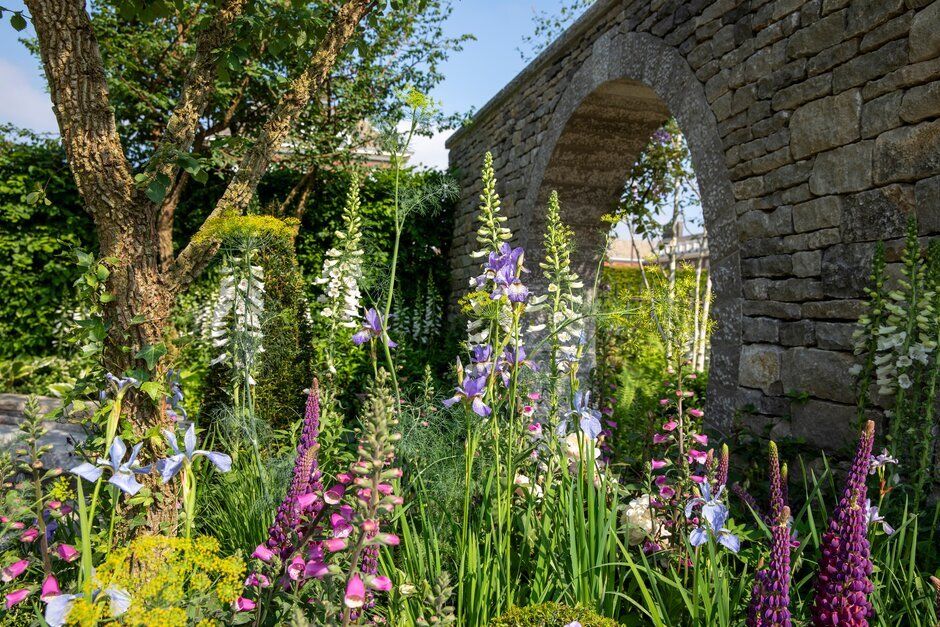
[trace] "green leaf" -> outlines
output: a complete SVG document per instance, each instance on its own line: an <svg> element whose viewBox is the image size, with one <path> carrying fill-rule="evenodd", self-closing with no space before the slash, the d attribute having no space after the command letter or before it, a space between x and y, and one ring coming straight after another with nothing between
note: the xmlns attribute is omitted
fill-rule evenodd
<svg viewBox="0 0 940 627"><path fill-rule="evenodd" d="M140 389L148 395L152 400L157 401L162 394L162 386L159 382L149 381L141 384Z"/></svg>
<svg viewBox="0 0 940 627"><path fill-rule="evenodd" d="M148 345L143 348L135 355L135 359L143 359L146 363L149 370L153 370L158 360L167 353L167 349L164 343L161 342L155 345Z"/></svg>
<svg viewBox="0 0 940 627"><path fill-rule="evenodd" d="M17 31L21 31L25 30L27 26L27 22L21 13L14 13L10 19L10 23L13 28Z"/></svg>
<svg viewBox="0 0 940 627"><path fill-rule="evenodd" d="M143 323L146 321L146 317L141 314L138 314L133 317L130 322L131 325L138 325Z"/></svg>
<svg viewBox="0 0 940 627"><path fill-rule="evenodd" d="M114 295L106 292L100 295L99 299L101 303L108 303L114 301L115 299Z"/></svg>

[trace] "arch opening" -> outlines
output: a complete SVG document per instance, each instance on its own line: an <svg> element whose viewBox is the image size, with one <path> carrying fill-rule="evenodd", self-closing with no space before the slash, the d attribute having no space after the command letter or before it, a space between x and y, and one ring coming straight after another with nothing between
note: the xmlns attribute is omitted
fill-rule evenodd
<svg viewBox="0 0 940 627"><path fill-rule="evenodd" d="M686 139L699 187L704 226L709 235L710 269L714 293L711 315L716 324L709 351L710 370L707 413L709 422L718 427L729 427L736 405L741 319L741 286L736 223L730 179L725 166L717 126L701 85L677 51L652 36L634 34L618 38L619 47L602 39L569 84L552 115L551 127L539 150L525 199L527 248L536 261L542 258L538 234L544 231L544 206L552 190L559 192L563 218L574 230L576 247L572 260L574 268L590 286L606 252L605 240L609 226L600 219L618 206L630 169L653 135L671 116L675 117Z"/></svg>

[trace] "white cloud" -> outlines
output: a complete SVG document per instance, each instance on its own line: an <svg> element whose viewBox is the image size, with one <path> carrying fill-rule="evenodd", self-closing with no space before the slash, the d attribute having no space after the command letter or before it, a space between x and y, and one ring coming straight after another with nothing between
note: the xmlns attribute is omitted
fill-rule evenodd
<svg viewBox="0 0 940 627"><path fill-rule="evenodd" d="M4 59L0 59L0 85L3 85L4 97L0 99L0 120L38 132L58 132L58 127L52 109L52 104L49 95L32 84L28 75L23 69Z"/></svg>
<svg viewBox="0 0 940 627"><path fill-rule="evenodd" d="M411 149L414 154L409 161L412 164L429 168L436 168L442 170L446 170L448 166L448 151L445 146L445 140L454 132L451 130L434 133L432 137L417 136L412 139Z"/></svg>

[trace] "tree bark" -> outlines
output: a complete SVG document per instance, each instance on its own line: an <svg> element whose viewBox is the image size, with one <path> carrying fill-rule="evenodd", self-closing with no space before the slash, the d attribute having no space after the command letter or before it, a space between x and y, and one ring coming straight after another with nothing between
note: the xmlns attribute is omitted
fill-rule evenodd
<svg viewBox="0 0 940 627"><path fill-rule="evenodd" d="M214 254L217 245L189 246L172 262L172 197L165 213L159 204L151 202L135 182L117 132L99 47L83 0L26 0L37 34L41 56L67 158L81 196L96 226L100 244L100 256L111 268L107 288L113 299L103 307L108 330L102 359L105 369L116 374L148 367L137 355L144 348L166 343L175 294L197 276ZM322 82L365 14L373 7L373 0L349 0L340 8L316 54L262 130L211 216L240 213L247 207L259 181L298 113ZM173 180L177 174L176 156L189 150L214 85L216 55L231 37L233 24L243 9L246 0L222 0L219 11L197 41L196 53L178 103L147 169L152 175L163 174ZM139 438L155 427L169 426L162 403L154 404L146 395L133 391L125 397L125 415ZM156 500L146 514L152 532L171 530L176 517L176 500L171 488L150 477L147 482ZM152 380L162 379L166 365L160 362L150 374ZM142 460L153 460L163 450L146 450Z"/></svg>

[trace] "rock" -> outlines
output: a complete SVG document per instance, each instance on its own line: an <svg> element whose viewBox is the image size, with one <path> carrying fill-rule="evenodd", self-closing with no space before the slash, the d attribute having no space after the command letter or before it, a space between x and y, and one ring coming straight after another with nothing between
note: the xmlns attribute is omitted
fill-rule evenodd
<svg viewBox="0 0 940 627"><path fill-rule="evenodd" d="M761 301L745 300L742 304L742 312L747 315L758 316L767 316L782 319L799 319L801 316L801 306L797 303L787 303L776 301L759 300Z"/></svg>
<svg viewBox="0 0 940 627"><path fill-rule="evenodd" d="M823 298L823 287L820 281L812 279L796 279L774 280L761 278L744 281L743 288L745 297L752 300L774 300L786 302L798 302L810 300L817 300Z"/></svg>
<svg viewBox="0 0 940 627"><path fill-rule="evenodd" d="M869 32L905 10L904 0L852 0L849 5L847 20L846 37L853 37L859 34Z"/></svg>
<svg viewBox="0 0 940 627"><path fill-rule="evenodd" d="M852 298L862 296L864 287L868 285L868 278L871 272L871 264L875 248L874 244L856 243L852 244L838 244L826 249L823 255L821 274L826 297Z"/></svg>
<svg viewBox="0 0 940 627"><path fill-rule="evenodd" d="M940 233L940 175L919 181L915 187L915 202L920 234L927 235Z"/></svg>
<svg viewBox="0 0 940 627"><path fill-rule="evenodd" d="M819 276L821 272L822 251L815 250L813 251L805 251L793 253L792 258L792 264L793 274L799 277L806 277Z"/></svg>
<svg viewBox="0 0 940 627"><path fill-rule="evenodd" d="M850 192L863 190L871 185L872 179L872 153L875 142L870 140L860 142L839 148L817 155L809 183L812 193L820 196L829 194Z"/></svg>
<svg viewBox="0 0 940 627"><path fill-rule="evenodd" d="M840 241L839 229L835 228L829 228L816 231L783 237L783 247L788 250L794 251L821 249L832 245Z"/></svg>
<svg viewBox="0 0 940 627"><path fill-rule="evenodd" d="M884 133L876 139L874 153L874 183L880 185L890 182L916 180L940 174L940 119L913 126L902 127Z"/></svg>
<svg viewBox="0 0 940 627"><path fill-rule="evenodd" d="M791 409L791 434L795 437L805 439L810 446L815 446L827 452L841 452L852 444L857 437L856 428L857 415L855 406L826 402L813 399L806 402L793 401Z"/></svg>
<svg viewBox="0 0 940 627"><path fill-rule="evenodd" d="M766 394L780 393L781 357L783 349L775 345L752 344L743 346L741 350L739 373L739 384L745 387L762 389Z"/></svg>
<svg viewBox="0 0 940 627"><path fill-rule="evenodd" d="M809 318L828 320L847 320L856 321L865 310L866 306L864 302L859 300L841 299L843 300L832 300L803 303L802 308L802 317Z"/></svg>
<svg viewBox="0 0 940 627"><path fill-rule="evenodd" d="M772 256L745 259L741 261L742 276L747 277L774 277L787 276L791 274L793 269L792 264L792 257L789 255L770 255Z"/></svg>
<svg viewBox="0 0 940 627"><path fill-rule="evenodd" d="M858 324L853 323L831 322L823 322L821 321L816 323L816 342L818 347L822 349L832 349L849 351L853 349L853 341L852 336Z"/></svg>
<svg viewBox="0 0 940 627"><path fill-rule="evenodd" d="M901 122L900 112L903 95L903 91L896 91L884 95L865 103L863 107L861 121L861 134L863 138L872 138L887 130L900 126Z"/></svg>
<svg viewBox="0 0 940 627"><path fill-rule="evenodd" d="M846 243L885 240L904 237L907 222L914 209L914 191L912 186L893 185L844 197L841 230L842 241Z"/></svg>
<svg viewBox="0 0 940 627"><path fill-rule="evenodd" d="M779 322L773 318L755 317L743 317L742 335L744 342L769 342L774 343L778 341L778 330Z"/></svg>
<svg viewBox="0 0 940 627"><path fill-rule="evenodd" d="M909 123L914 123L940 115L940 81L935 81L926 85L912 87L904 93L900 109L900 118Z"/></svg>
<svg viewBox="0 0 940 627"><path fill-rule="evenodd" d="M876 50L860 56L856 56L846 63L833 69L833 93L839 93L853 87L859 86L871 80L879 78L905 65L908 59L907 44L904 40L898 40L887 44Z"/></svg>
<svg viewBox="0 0 940 627"><path fill-rule="evenodd" d="M795 84L780 90L773 95L772 102L773 111L778 111L795 108L802 104L821 98L831 93L831 74L820 74L800 83Z"/></svg>
<svg viewBox="0 0 940 627"><path fill-rule="evenodd" d="M815 341L815 323L810 320L799 320L801 321L782 323L779 330L779 341L784 346L811 346Z"/></svg>
<svg viewBox="0 0 940 627"><path fill-rule="evenodd" d="M790 120L791 152L795 160L801 159L806 156L844 145L860 138L860 123L862 102L860 90L853 90L839 95L819 99L803 105L794 112Z"/></svg>
<svg viewBox="0 0 940 627"><path fill-rule="evenodd" d="M912 22L909 35L910 62L918 62L940 56L940 7L940 3L934 1L915 15Z"/></svg>
<svg viewBox="0 0 940 627"><path fill-rule="evenodd" d="M742 239L748 239L764 237L771 237L793 233L790 207L780 207L771 212L751 211L741 216L738 220L739 233Z"/></svg>
<svg viewBox="0 0 940 627"><path fill-rule="evenodd" d="M795 58L813 55L842 41L844 35L847 11L842 10L816 21L810 25L795 32L788 41L787 48L787 53L790 58Z"/></svg>
<svg viewBox="0 0 940 627"><path fill-rule="evenodd" d="M802 347L788 349L783 355L781 366L781 381L786 392L809 393L811 397L847 403L855 403L854 378L848 371L855 362L850 354Z"/></svg>
<svg viewBox="0 0 940 627"><path fill-rule="evenodd" d="M798 233L839 226L841 221L841 198L837 195L818 198L793 206L792 213L794 231Z"/></svg>

